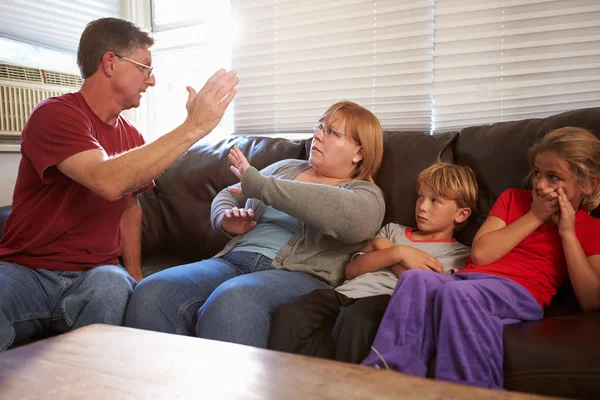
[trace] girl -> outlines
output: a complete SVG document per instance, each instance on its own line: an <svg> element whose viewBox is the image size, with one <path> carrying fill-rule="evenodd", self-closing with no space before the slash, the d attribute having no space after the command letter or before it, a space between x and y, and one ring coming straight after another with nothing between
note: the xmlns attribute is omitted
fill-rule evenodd
<svg viewBox="0 0 600 400"><path fill-rule="evenodd" d="M528 151L531 170L529 178L533 190L508 189L500 195L474 239L471 256L465 268L455 275L436 274L421 270L407 270L399 280L368 357L363 361L364 365L383 366L416 376L426 376L428 362L436 355L435 377L440 379L466 384L496 388L503 388L503 360L502 337L504 325L542 318L544 309L565 279L569 277L580 305L587 311L600 309L600 242L596 239L600 232L600 221L587 214L600 204L600 140L585 129L566 127L550 132Z"/></svg>

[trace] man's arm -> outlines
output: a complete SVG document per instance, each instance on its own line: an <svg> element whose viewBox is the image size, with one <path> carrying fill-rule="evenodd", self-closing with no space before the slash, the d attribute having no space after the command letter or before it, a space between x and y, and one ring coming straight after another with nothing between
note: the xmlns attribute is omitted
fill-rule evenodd
<svg viewBox="0 0 600 400"><path fill-rule="evenodd" d="M160 174L183 154L196 142L211 132L221 119L227 107L235 95L235 87L239 80L234 71L227 72L220 70L210 78L202 89L197 94L192 88L188 88L189 94L186 106L188 115L184 123L169 133L151 143L115 156L109 157L104 151L95 149L81 152L69 157L56 166L61 172L109 201L113 201L143 186Z"/></svg>
<svg viewBox="0 0 600 400"><path fill-rule="evenodd" d="M120 221L121 241L121 255L123 260L124 266L131 276L137 281L141 281L143 277L141 269L141 234L142 212L138 201L137 196L133 196Z"/></svg>

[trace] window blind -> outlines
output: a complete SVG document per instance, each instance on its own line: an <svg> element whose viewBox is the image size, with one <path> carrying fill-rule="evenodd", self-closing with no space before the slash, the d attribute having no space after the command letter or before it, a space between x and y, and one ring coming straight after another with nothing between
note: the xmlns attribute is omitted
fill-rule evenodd
<svg viewBox="0 0 600 400"><path fill-rule="evenodd" d="M232 18L238 29L233 45L232 64L241 78L234 106L235 134L299 133L311 131L312 126L329 105L341 100L354 101L376 113L385 129L408 129L429 131L431 123L431 107L433 84L433 0L410 0L399 2L395 0L330 0L231 0Z"/></svg>
<svg viewBox="0 0 600 400"><path fill-rule="evenodd" d="M435 19L434 84L434 130L445 130L478 124L549 116L563 111L600 105L600 3L596 0L522 0L486 1L436 0Z"/></svg>
<svg viewBox="0 0 600 400"><path fill-rule="evenodd" d="M0 36L23 42L72 54L76 54L80 36L87 23L95 19L103 17L119 17L119 0L80 0L76 1L68 0L1 0L0 5Z"/></svg>

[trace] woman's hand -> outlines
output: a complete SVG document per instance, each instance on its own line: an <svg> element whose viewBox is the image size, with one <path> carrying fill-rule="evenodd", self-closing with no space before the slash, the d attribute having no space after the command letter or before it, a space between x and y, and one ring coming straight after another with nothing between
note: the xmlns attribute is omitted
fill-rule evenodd
<svg viewBox="0 0 600 400"><path fill-rule="evenodd" d="M230 167L231 172L238 177L241 182L245 172L250 166L250 165L246 158L236 145L230 151L228 158L232 164Z"/></svg>
<svg viewBox="0 0 600 400"><path fill-rule="evenodd" d="M566 195L563 188L558 188L558 203L560 211L557 223L558 224L559 234L562 238L565 234L566 235L575 233L575 217L576 213Z"/></svg>
<svg viewBox="0 0 600 400"><path fill-rule="evenodd" d="M228 191L233 194L238 196L242 196L244 195L242 189L238 187L234 186L231 186L227 188Z"/></svg>
<svg viewBox="0 0 600 400"><path fill-rule="evenodd" d="M240 209L235 207L230 210L227 210L221 220L221 228L226 232L237 235L246 233L256 226L257 222L251 220L254 216L254 211L251 209Z"/></svg>
<svg viewBox="0 0 600 400"><path fill-rule="evenodd" d="M554 189L546 187L540 194L536 189L532 189L533 198L531 204L531 208L530 212L542 223L545 223L558 213L559 213L558 194Z"/></svg>
<svg viewBox="0 0 600 400"><path fill-rule="evenodd" d="M395 247L396 253L395 257L401 265L409 269L421 269L440 273L444 272L442 264L434 257L418 249L408 246L398 245Z"/></svg>

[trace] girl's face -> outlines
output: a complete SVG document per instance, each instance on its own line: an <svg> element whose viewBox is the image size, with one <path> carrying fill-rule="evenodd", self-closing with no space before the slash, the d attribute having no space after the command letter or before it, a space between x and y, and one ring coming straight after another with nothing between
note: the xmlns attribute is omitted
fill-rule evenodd
<svg viewBox="0 0 600 400"><path fill-rule="evenodd" d="M544 152L536 155L534 162L533 190L541 191L545 188L549 187L555 190L562 187L574 210L578 210L584 196L591 194L589 185L582 185L578 178L574 175L566 161L552 152Z"/></svg>

